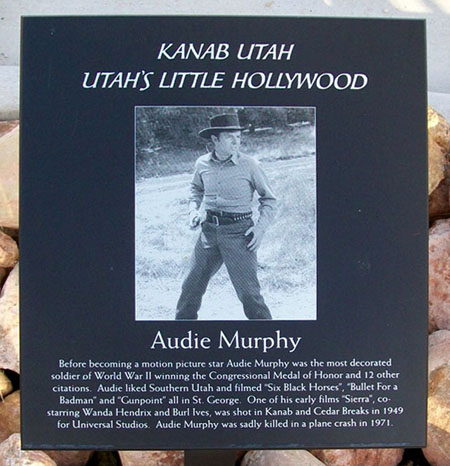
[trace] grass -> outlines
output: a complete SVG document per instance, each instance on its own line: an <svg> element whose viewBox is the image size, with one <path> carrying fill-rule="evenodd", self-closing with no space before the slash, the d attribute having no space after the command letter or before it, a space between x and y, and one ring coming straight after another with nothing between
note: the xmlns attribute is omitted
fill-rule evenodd
<svg viewBox="0 0 450 466"><path fill-rule="evenodd" d="M278 213L274 223L267 233L259 253L259 260L262 268L261 279L262 284L273 290L288 290L298 286L312 286L315 282L315 261L316 257L315 238L315 178L311 175L306 178L298 179L298 172L291 171L284 173L278 173L271 180L278 198Z"/></svg>

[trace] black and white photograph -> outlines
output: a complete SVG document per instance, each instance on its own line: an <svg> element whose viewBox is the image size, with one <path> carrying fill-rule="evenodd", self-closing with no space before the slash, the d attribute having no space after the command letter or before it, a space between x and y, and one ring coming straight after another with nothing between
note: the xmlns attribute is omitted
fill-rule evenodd
<svg viewBox="0 0 450 466"><path fill-rule="evenodd" d="M135 272L136 320L316 320L316 113L314 107L197 107L144 106L135 108Z"/></svg>

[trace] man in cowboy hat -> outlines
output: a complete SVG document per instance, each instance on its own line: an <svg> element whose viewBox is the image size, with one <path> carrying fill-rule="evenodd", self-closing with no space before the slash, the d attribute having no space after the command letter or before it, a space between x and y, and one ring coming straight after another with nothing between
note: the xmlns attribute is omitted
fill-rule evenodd
<svg viewBox="0 0 450 466"><path fill-rule="evenodd" d="M268 181L258 162L252 158L239 152L242 129L237 114L227 114L216 115L210 119L210 127L199 132L200 136L211 141L214 146L212 152L202 156L197 160L190 188L189 217L190 227L194 228L201 224L202 230L193 253L189 272L182 286L182 290L177 306L176 319L197 319L197 313L200 308L202 299L210 279L224 262L238 297L243 304L244 312L248 319L272 319L271 314L261 295L259 282L257 276L257 263L256 250L260 245L265 231L274 217L276 200ZM252 201L255 190L259 196L259 215L256 225L252 219ZM206 218L202 221L199 211L202 201L206 210Z"/></svg>

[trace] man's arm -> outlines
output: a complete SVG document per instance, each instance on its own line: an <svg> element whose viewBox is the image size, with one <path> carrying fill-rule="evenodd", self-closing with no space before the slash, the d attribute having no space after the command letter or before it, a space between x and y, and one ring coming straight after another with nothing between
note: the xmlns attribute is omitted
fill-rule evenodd
<svg viewBox="0 0 450 466"><path fill-rule="evenodd" d="M247 246L251 250L256 250L260 245L265 232L274 219L276 212L276 205L277 201L268 179L258 162L255 162L253 170L253 184L259 196L259 217L255 226L249 229L246 233L246 235L253 234L253 237Z"/></svg>
<svg viewBox="0 0 450 466"><path fill-rule="evenodd" d="M198 170L198 161L195 166L194 174L190 184L189 209L189 224L192 229L199 225L200 221L199 209L201 205L203 199L204 193L204 188L202 180Z"/></svg>
<svg viewBox="0 0 450 466"><path fill-rule="evenodd" d="M266 175L258 162L255 165L253 177L255 188L259 196L259 216L257 224L258 228L265 232L274 219L276 212L276 207L277 201L272 188Z"/></svg>

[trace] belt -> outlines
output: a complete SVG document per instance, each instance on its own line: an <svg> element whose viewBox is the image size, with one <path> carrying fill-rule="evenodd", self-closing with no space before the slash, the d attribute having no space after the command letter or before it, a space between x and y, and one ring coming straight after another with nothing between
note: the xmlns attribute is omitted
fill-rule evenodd
<svg viewBox="0 0 450 466"><path fill-rule="evenodd" d="M219 211L214 211L208 210L207 213L206 221L210 223L214 223L216 225L222 225L231 224L243 220L252 218L252 212L242 213L234 213Z"/></svg>

